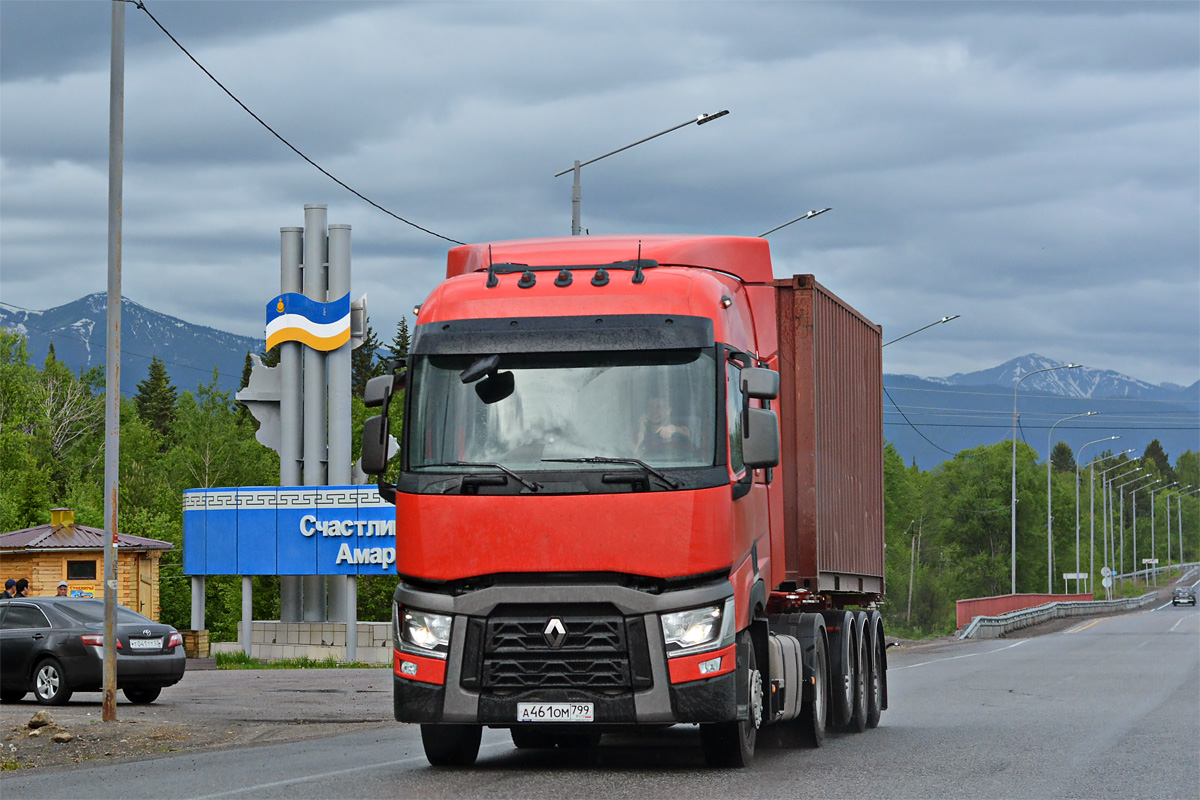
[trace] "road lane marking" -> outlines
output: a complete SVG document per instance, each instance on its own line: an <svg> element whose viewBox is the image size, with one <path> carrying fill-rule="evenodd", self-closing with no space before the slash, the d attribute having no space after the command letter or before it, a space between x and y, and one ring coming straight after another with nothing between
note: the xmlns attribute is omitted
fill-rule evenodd
<svg viewBox="0 0 1200 800"><path fill-rule="evenodd" d="M981 655L995 653L1025 644L1027 640L1022 640L1003 647L992 650L985 651L937 659L899 667L889 667L888 671L898 671L944 661L961 659Z"/></svg>
<svg viewBox="0 0 1200 800"><path fill-rule="evenodd" d="M1149 639L1141 643L1132 649L1135 651L1138 650L1142 647L1149 643Z"/></svg>
<svg viewBox="0 0 1200 800"><path fill-rule="evenodd" d="M1067 631L1067 633L1076 633L1091 627L1101 621L1100 619L1096 619L1079 627Z"/></svg>
<svg viewBox="0 0 1200 800"><path fill-rule="evenodd" d="M1194 614L1186 616L1180 617L1180 619L1170 628L1168 632L1174 632L1177 627L1183 622L1191 617L1197 616Z"/></svg>
<svg viewBox="0 0 1200 800"><path fill-rule="evenodd" d="M363 765L293 778L246 786L206 795L194 797L193 800L213 800L217 798L231 797L243 794L295 784L369 770L422 762L428 763L425 756L421 755L402 759ZM481 746L480 751L495 749L501 747L512 747L507 743L495 743Z"/></svg>
<svg viewBox="0 0 1200 800"><path fill-rule="evenodd" d="M1170 602L1168 602L1163 605L1150 610L1152 611L1151 612L1157 611L1167 607L1173 604Z"/></svg>

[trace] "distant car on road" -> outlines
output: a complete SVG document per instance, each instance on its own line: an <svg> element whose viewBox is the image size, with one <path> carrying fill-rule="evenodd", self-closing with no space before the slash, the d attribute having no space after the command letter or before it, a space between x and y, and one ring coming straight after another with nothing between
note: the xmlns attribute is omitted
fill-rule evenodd
<svg viewBox="0 0 1200 800"><path fill-rule="evenodd" d="M102 691L103 683L104 600L63 597L0 599L0 701L16 702L32 690L38 702L45 705L64 705L76 691ZM184 675L186 660L181 636L174 627L156 622L124 606L117 606L115 631L117 642L117 685L132 703L149 703L158 698L162 688L177 683Z"/></svg>
<svg viewBox="0 0 1200 800"><path fill-rule="evenodd" d="M1172 606L1187 604L1194 606L1196 605L1196 596L1195 589L1191 587L1177 587L1174 591L1172 601Z"/></svg>

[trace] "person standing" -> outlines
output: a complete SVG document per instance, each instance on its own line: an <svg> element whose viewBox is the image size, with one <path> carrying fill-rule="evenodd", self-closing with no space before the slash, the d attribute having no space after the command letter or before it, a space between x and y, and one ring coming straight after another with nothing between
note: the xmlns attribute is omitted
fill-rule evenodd
<svg viewBox="0 0 1200 800"><path fill-rule="evenodd" d="M6 581L3 595L0 599L8 599L16 596L16 581L10 578Z"/></svg>
<svg viewBox="0 0 1200 800"><path fill-rule="evenodd" d="M65 581L60 581L57 586L56 596L63 597L69 596L68 589L68 583Z"/></svg>
<svg viewBox="0 0 1200 800"><path fill-rule="evenodd" d="M29 596L29 583L27 579L23 578L16 581L15 588L16 591L15 596L24 598Z"/></svg>

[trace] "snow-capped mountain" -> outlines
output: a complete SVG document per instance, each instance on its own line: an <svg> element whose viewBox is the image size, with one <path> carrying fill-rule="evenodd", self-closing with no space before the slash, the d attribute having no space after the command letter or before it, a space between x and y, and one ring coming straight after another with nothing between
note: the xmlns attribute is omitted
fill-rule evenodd
<svg viewBox="0 0 1200 800"><path fill-rule="evenodd" d="M261 352L264 344L262 339L237 335L195 324L151 310L123 297L122 317L121 389L127 395L136 392L137 383L144 379L152 356L157 355L165 364L172 382L178 389L192 391L199 383L207 384L217 369L219 386L225 391L236 391L240 385L246 352ZM106 356L106 293L95 293L61 306L41 311L22 309L0 303L0 326L21 332L27 338L30 361L40 367L53 341L56 358L77 371L104 364Z"/></svg>
<svg viewBox="0 0 1200 800"><path fill-rule="evenodd" d="M1197 385L1185 388L1172 384L1155 385L1114 371L1091 368L1087 366L1071 369L1053 369L1067 364L1036 354L1028 354L988 369L969 373L958 373L942 378L927 379L953 386L991 386L1012 387L1025 376L1039 370L1047 370L1026 379L1020 386L1021 392L1041 393L1080 398L1127 398L1171 401L1181 399L1190 391L1195 396Z"/></svg>

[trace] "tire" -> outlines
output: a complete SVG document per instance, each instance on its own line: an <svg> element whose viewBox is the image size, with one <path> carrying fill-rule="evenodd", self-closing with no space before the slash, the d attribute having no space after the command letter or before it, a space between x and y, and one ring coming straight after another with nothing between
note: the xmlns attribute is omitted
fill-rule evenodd
<svg viewBox="0 0 1200 800"><path fill-rule="evenodd" d="M34 672L34 691L37 701L43 705L63 705L69 700L73 692L59 662L51 657L39 662Z"/></svg>
<svg viewBox="0 0 1200 800"><path fill-rule="evenodd" d="M750 711L748 720L703 724L700 728L702 747L706 764L711 767L734 768L744 768L752 762L756 747L758 731L764 718L762 678L757 666L754 644L748 632L744 632L738 636L738 650L743 650L747 653L745 667L738 670L738 680L746 680Z"/></svg>
<svg viewBox="0 0 1200 800"><path fill-rule="evenodd" d="M479 752L482 730L481 725L421 724L422 743L428 761L433 766L456 767L467 767L473 765Z"/></svg>
<svg viewBox="0 0 1200 800"><path fill-rule="evenodd" d="M7 703L16 703L23 699L27 693L27 690L22 689L20 690L5 690L0 693L0 702Z"/></svg>
<svg viewBox="0 0 1200 800"><path fill-rule="evenodd" d="M866 723L868 728L876 728L880 721L883 709L886 677L886 666L885 643L881 627L868 628L869 635L869 651L867 685L867 710Z"/></svg>
<svg viewBox="0 0 1200 800"><path fill-rule="evenodd" d="M815 640L814 666L811 683L807 689L812 693L805 701L797 723L802 742L808 747L817 748L821 747L825 739L829 708L829 687L828 683L829 669L827 646L823 635L818 635Z"/></svg>
<svg viewBox="0 0 1200 800"><path fill-rule="evenodd" d="M850 724L854 705L854 645L853 616L849 611L822 611L827 627L827 663L829 667L827 675L830 702L827 714L829 726L838 731Z"/></svg>
<svg viewBox="0 0 1200 800"><path fill-rule="evenodd" d="M541 728L531 727L512 727L510 731L513 743L518 749L546 749L553 748L556 743L553 733Z"/></svg>
<svg viewBox="0 0 1200 800"><path fill-rule="evenodd" d="M844 727L845 731L853 733L863 733L867 727L868 684L867 677L867 658L864 640L863 629L858 627L856 614L855 634L851 643L850 663L851 673L851 698L850 719Z"/></svg>
<svg viewBox="0 0 1200 800"><path fill-rule="evenodd" d="M136 704L148 704L154 702L159 696L161 692L161 687L125 687L122 692L130 702Z"/></svg>

